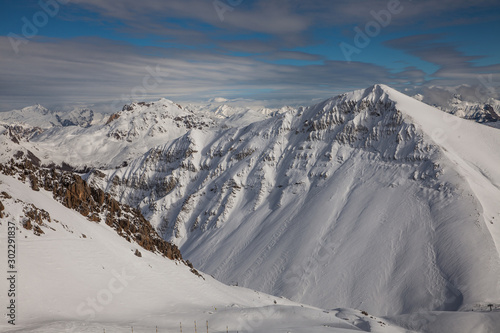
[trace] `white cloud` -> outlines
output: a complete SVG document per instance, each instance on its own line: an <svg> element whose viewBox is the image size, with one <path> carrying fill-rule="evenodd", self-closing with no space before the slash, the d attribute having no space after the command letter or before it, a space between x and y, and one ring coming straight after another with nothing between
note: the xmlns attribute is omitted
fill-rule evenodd
<svg viewBox="0 0 500 333"><path fill-rule="evenodd" d="M326 61L320 65L299 66L279 65L244 57L233 57L210 52L146 48L137 48L102 39L87 39L30 41L17 56L13 51L7 38L0 36L0 52L3 56L0 71L0 110L6 110L39 103L46 106L66 104L94 104L106 108L119 108L132 100L149 100L165 97L175 100L205 101L216 96L224 96L229 99L246 98L263 100L280 99L286 104L322 97L326 97L355 88L362 88L377 82L389 83L395 77L385 68L370 64L353 62L348 64L338 61ZM157 72L152 78L151 70Z"/></svg>
<svg viewBox="0 0 500 333"><path fill-rule="evenodd" d="M228 99L221 97L215 97L217 98L210 99L209 102L218 103L224 103L229 101Z"/></svg>

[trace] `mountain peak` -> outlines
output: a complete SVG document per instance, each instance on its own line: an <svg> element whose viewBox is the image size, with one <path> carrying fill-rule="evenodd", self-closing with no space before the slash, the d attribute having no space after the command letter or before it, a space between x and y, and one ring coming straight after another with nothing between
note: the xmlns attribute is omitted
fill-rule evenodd
<svg viewBox="0 0 500 333"><path fill-rule="evenodd" d="M498 187L500 176L498 172L500 137L497 130L456 118L451 122L447 115L385 85L377 84L370 87L340 95L313 106L283 113L248 126L218 131L193 131L153 149L123 168L108 170L103 178L92 176L88 179L133 207L139 207L165 237L176 243L195 265L224 282L236 281L240 284L327 308L339 303L380 314L401 313L423 310L456 310L499 295L497 288L500 264L493 267L495 273L477 278L490 264L489 258L477 251L477 242L485 242L488 253L497 253L496 244L486 228L496 228L489 222L498 219ZM311 256L322 259L311 263ZM420 296L407 298L408 293Z"/></svg>
<svg viewBox="0 0 500 333"><path fill-rule="evenodd" d="M37 104L23 108L22 107L21 112L36 112L45 115L49 113L53 113L53 111L51 111L40 104L37 103Z"/></svg>
<svg viewBox="0 0 500 333"><path fill-rule="evenodd" d="M309 107L277 113L264 119L260 116L233 126L237 122L220 117L211 109L181 107L167 100L132 103L133 109L119 112L121 117L110 124L83 129L55 127L20 145L38 153L42 161L64 162L79 169L102 167L109 169L89 174L87 180L93 186L109 193L115 199L141 210L163 237L173 241L196 266L223 281L251 287L325 308L342 304L382 315L408 313L417 311L470 309L478 304L499 298L498 219L500 136L498 130L453 117L382 84L376 84L367 88L346 93ZM233 112L229 106L220 106L220 111Z"/></svg>
<svg viewBox="0 0 500 333"><path fill-rule="evenodd" d="M389 95L396 93L400 93L398 91L386 85L382 84L375 84L365 89L361 89L346 93L340 96L346 96L350 100L360 101L363 100L369 100L373 102L377 101L381 101L385 102L389 99Z"/></svg>

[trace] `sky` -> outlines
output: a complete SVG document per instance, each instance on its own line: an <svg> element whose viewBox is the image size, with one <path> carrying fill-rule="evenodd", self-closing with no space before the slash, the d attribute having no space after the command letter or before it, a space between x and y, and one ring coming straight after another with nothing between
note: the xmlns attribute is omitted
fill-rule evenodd
<svg viewBox="0 0 500 333"><path fill-rule="evenodd" d="M131 101L154 100L163 97L180 102L202 102L217 98L254 102L267 106L290 105L308 105L340 93L382 83L409 94L437 87L452 89L467 86L479 96L500 97L500 1L430 0L308 0L114 0L2 0L0 15L0 112L39 103L47 107L65 109L75 106L89 106L102 111L115 111Z"/></svg>

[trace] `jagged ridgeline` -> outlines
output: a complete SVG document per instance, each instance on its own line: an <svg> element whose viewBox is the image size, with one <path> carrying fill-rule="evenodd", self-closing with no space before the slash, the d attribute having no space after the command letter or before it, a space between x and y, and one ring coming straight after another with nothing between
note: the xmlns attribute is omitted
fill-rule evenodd
<svg viewBox="0 0 500 333"><path fill-rule="evenodd" d="M120 203L102 190L91 187L77 174L67 171L63 171L52 168L45 168L40 166L40 160L29 151L26 157L20 150L9 163L0 164L0 172L6 175L15 177L24 182L29 182L33 191L43 189L52 193L54 199L60 202L65 206L78 212L92 222L97 223L104 222L129 242L135 242L147 251L161 254L169 259L182 261L191 267L193 272L198 274L189 261L184 261L177 246L170 243L161 238L139 210L128 205ZM27 218L23 225L26 230L33 230L34 234L39 236L44 234L42 226L48 227L47 223L51 223L51 219L47 212L31 205L24 211ZM6 192L1 196L9 196Z"/></svg>
<svg viewBox="0 0 500 333"><path fill-rule="evenodd" d="M187 231L202 230L221 226L236 209L235 205L244 196L245 206L251 205L253 212L263 205L278 208L284 204L289 193L296 194L321 184L332 175L353 152L363 152L382 161L415 167L415 177L428 180L425 186L437 186L436 177L440 172L440 166L430 160L438 153L436 147L426 141L422 133L410 122L405 122L402 113L381 89L377 95L354 101L351 96L341 95L309 108L302 108L241 128L231 128L214 137L212 133L191 132L168 144L153 148L141 158L136 160L128 167L111 172L90 174L90 183L107 191L119 200L142 209L167 236L184 237Z"/></svg>
<svg viewBox="0 0 500 333"><path fill-rule="evenodd" d="M401 313L423 310L453 310L470 307L475 302L500 294L498 282L493 276L480 273L487 269L500 273L493 218L500 217L494 197L500 197L496 182L500 182L498 171L491 167L498 160L498 130L454 117L452 124L446 114L385 86L377 85L367 89L340 95L313 106L291 110L245 126L219 130L194 129L174 140L150 149L145 155L132 161L126 167L90 174L88 180L91 186L103 189L117 200L139 208L163 237L179 245L185 257L192 259L196 266L226 283L234 283L326 308L342 304L380 314ZM482 243L487 250L477 251L477 243Z"/></svg>
<svg viewBox="0 0 500 333"><path fill-rule="evenodd" d="M309 107L287 108L271 113L238 115L227 113L196 112L167 100L150 103L133 103L109 119L109 123L88 127L55 127L43 130L10 124L2 129L0 158L5 162L13 155L18 162L36 153L42 164L88 171L81 179L56 170L65 187L57 197L89 218L109 224L126 238L159 252L152 235L173 243L200 269L229 284L237 284L324 308L333 308L339 305L362 309L378 315L410 313L417 311L474 309L479 304L497 304L500 293L499 224L500 173L500 137L498 129L455 117L382 85L376 85L369 88L340 95ZM141 233L140 239L123 218L139 211L153 227L140 227L141 217L133 215L126 219ZM29 211L42 225L32 222L33 232L49 223L41 211ZM44 187L42 175L30 179L33 186ZM125 208L116 204L122 203L134 208ZM30 180L29 171L23 177Z"/></svg>

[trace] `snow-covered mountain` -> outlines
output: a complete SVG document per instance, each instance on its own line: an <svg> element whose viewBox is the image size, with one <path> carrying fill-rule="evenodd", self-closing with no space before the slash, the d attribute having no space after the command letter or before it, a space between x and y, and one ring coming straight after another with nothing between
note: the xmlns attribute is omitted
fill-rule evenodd
<svg viewBox="0 0 500 333"><path fill-rule="evenodd" d="M280 113L287 112L293 109L291 106L286 106L279 108L268 108L264 107L246 106L226 104L222 102L218 103L214 101L212 103L204 104L188 104L186 107L197 113L204 112L208 112L213 114L216 116L219 123L224 124L229 127L241 127L273 116Z"/></svg>
<svg viewBox="0 0 500 333"><path fill-rule="evenodd" d="M37 104L37 105L26 107L20 110L15 110L7 112L0 112L0 121L11 124L28 125L33 127L48 128L59 125L59 120L54 112L49 110L41 105Z"/></svg>
<svg viewBox="0 0 500 333"><path fill-rule="evenodd" d="M134 325L149 330L157 324L175 332L180 321L218 322L215 331L224 331L226 324L239 331L342 332L351 329L378 332L495 332L500 325L500 311L486 312L490 303L494 309L500 309L500 204L500 130L450 115L380 84L369 88L343 94L306 108L285 108L268 113L243 111L222 107L219 111L184 107L166 99L149 103L132 103L110 117L104 125L55 127L38 132L29 126L5 125L0 134L0 163L26 157L40 164L69 165L77 169L93 169L82 177L93 189L99 189L119 202L138 208L164 238L176 244L195 267L227 284L248 287L277 297L234 287L223 286L205 275L206 280L146 251L141 258L133 255L141 239L131 237L131 244L104 223L92 224L87 219L64 222L74 232L62 237L59 228L47 229L46 235L23 239L25 271L31 273L30 268L64 271L64 278L102 281L70 296L65 308L50 302L49 324L43 324L35 304L57 288L55 283L22 301L29 304L30 323L48 332L78 324L78 331L100 332ZM138 265L133 271L150 289L141 284L117 296L117 307L108 307L100 317L83 326L72 311L89 295L98 295L107 281L100 273ZM23 222L23 201L43 209L60 221L72 214L39 196L48 194L43 191L25 193L19 181L2 176L0 186L17 199L0 199L18 224ZM64 241L76 249L65 256L57 254ZM260 327L244 326L259 317ZM276 300L279 311L267 312ZM51 235L55 242L37 241ZM62 263L73 272L67 273L57 263ZM82 263L75 268L73 257ZM73 239L81 233L88 237ZM43 331L33 325L31 331Z"/></svg>
<svg viewBox="0 0 500 333"><path fill-rule="evenodd" d="M170 260L157 251L147 251L139 238L127 239L108 223L87 219L80 208L65 202L72 196L65 195L62 203L55 200L60 190L59 185L67 186L68 193L76 192L79 184L70 182L75 175L37 168L27 158L23 162L0 165L0 226L5 232L0 233L1 244L9 244L9 261L2 260L0 267L7 275L0 284L5 292L1 299L5 305L0 326L1 332L35 332L39 333L70 332L167 332L207 328L210 332L243 331L259 332L282 331L328 333L352 332L356 331L400 333L407 332L403 327L440 323L438 315L429 313L416 319L396 318L397 324L358 310L341 308L324 310L244 288L224 285L207 275L193 274L193 270L180 260ZM33 175L46 172L46 178L34 180ZM482 322L488 323L495 318L486 315ZM120 206L123 210L121 217L126 217L126 207ZM45 190L51 186L57 186L52 191ZM30 176L24 178L24 169Z"/></svg>
<svg viewBox="0 0 500 333"><path fill-rule="evenodd" d="M106 190L119 200L140 208L164 236L179 245L185 256L204 271L227 283L234 283L316 306L330 308L340 304L382 315L431 310L471 310L490 302L500 303L499 219L500 177L500 131L455 117L451 120L442 112L385 86L377 85L370 88L338 96L313 106L283 113L269 119L221 132L195 128L174 141L152 149L127 167L105 172L105 179L90 175L89 182Z"/></svg>
<svg viewBox="0 0 500 333"><path fill-rule="evenodd" d="M58 112L57 116L59 120L59 123L63 126L78 126L86 128L95 125L101 124L108 119L108 115L96 112L88 108L82 107L76 107L71 110L62 112Z"/></svg>
<svg viewBox="0 0 500 333"><path fill-rule="evenodd" d="M491 97L480 99L476 96L467 93L470 89L463 90L457 89L457 91L451 92L443 89L433 88L425 90L425 94L418 94L412 97L418 100L444 111L462 118L476 121L480 123L484 123L497 128L500 120L500 100Z"/></svg>
<svg viewBox="0 0 500 333"><path fill-rule="evenodd" d="M0 112L0 121L12 125L19 125L31 127L37 127L42 129L46 129L58 126L72 126L89 127L101 123L105 118L104 114L97 113L90 109L86 108L80 108L76 107L71 110L59 112L48 109L38 104L37 105L26 107L20 110L14 110L6 112Z"/></svg>
<svg viewBox="0 0 500 333"><path fill-rule="evenodd" d="M148 251L136 239L128 241L107 223L90 221L76 205L69 209L66 195L62 203L55 200L60 189L46 191L46 187L57 185L53 180L63 180L68 190L75 191L79 187L70 181L75 175L35 167L28 158L19 163L1 165L0 182L0 225L6 232L0 233L1 244L12 244L16 250L13 261L0 263L1 270L11 272L0 284L2 289L10 291L1 297L10 308L5 307L0 328L2 332L44 333L63 332L123 332L131 330L135 332L174 332L179 330L189 331L195 329L195 324L201 330L208 326L210 332L252 332L343 333L364 331L386 333L431 332L493 332L500 324L499 312L425 312L381 318L360 310L342 308L320 309L240 287L224 285L207 275L192 274L193 270L180 261L167 259L157 251ZM29 174L46 173L46 178L35 181L30 177L24 177L23 167L28 168Z"/></svg>
<svg viewBox="0 0 500 333"><path fill-rule="evenodd" d="M83 170L95 168L113 168L121 166L143 155L151 148L171 141L180 137L193 129L215 131L235 127L244 126L254 122L269 118L278 111L271 114L262 113L251 109L231 109L226 116L207 108L190 106L186 107L166 99L161 99L155 102L138 102L125 105L122 110L111 115L103 122L89 126L49 126L41 121L34 121L27 125L28 121L24 121L26 113L22 113L19 118L4 118L11 122L3 126L2 133L6 136L20 142L21 147L17 148L34 151L44 165L55 164L60 166L64 164L78 170ZM44 108L44 113L40 117L47 121L47 114L52 114ZM283 112L290 108L282 108ZM80 110L85 114L86 110Z"/></svg>

